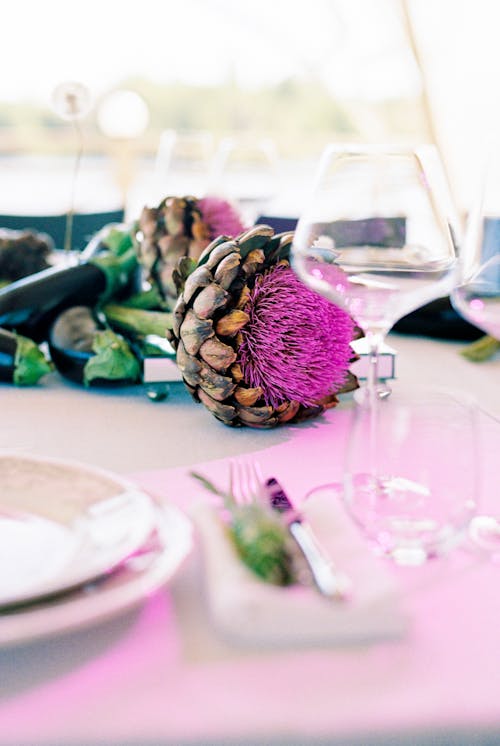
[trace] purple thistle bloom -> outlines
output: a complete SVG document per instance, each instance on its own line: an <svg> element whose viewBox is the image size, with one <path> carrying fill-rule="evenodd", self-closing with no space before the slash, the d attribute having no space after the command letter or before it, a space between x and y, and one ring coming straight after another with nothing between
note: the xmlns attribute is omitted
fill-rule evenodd
<svg viewBox="0 0 500 746"><path fill-rule="evenodd" d="M198 205L201 211L204 221L208 226L210 233L210 239L212 240L220 236L236 237L245 230L245 228L235 208L227 201L219 197L208 196L198 200Z"/></svg>
<svg viewBox="0 0 500 746"><path fill-rule="evenodd" d="M239 349L239 359L246 384L252 387L261 386L266 404L277 407L286 400L299 402L305 406L313 405L322 398L339 390L345 381L352 354L350 343L353 339L354 323L347 313L306 287L297 277L289 266L278 264L257 278L248 303L244 310L250 315L250 320L242 330L243 341Z"/></svg>

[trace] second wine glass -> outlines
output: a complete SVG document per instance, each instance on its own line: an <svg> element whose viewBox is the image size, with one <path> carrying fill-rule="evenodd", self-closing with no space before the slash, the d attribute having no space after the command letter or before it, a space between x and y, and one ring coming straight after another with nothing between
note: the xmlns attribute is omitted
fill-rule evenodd
<svg viewBox="0 0 500 746"><path fill-rule="evenodd" d="M462 271L460 282L453 290L450 297L455 310L488 336L480 340L482 356L494 354L500 340L500 220L498 216L498 209L500 190L497 174L498 154L493 153L476 203L469 215L461 265ZM484 506L479 515L473 518L470 527L470 536L474 545L485 551L496 561L500 561L500 509L497 505L490 511Z"/></svg>
<svg viewBox="0 0 500 746"><path fill-rule="evenodd" d="M457 260L455 245L455 220L437 152L431 145L414 149L383 146L331 145L323 152L310 202L299 219L292 247L292 265L302 281L322 295L347 310L366 336L370 351L368 383L363 401L374 404L376 397L378 351L388 331L399 318L431 300L448 294L456 282Z"/></svg>

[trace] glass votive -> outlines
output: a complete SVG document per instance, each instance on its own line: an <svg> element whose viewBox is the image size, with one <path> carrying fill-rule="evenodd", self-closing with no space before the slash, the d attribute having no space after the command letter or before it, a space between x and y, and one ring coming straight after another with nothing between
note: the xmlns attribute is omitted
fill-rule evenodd
<svg viewBox="0 0 500 746"><path fill-rule="evenodd" d="M353 407L349 433L343 483L344 502L350 515L379 553L389 557L398 565L419 565L431 558L445 554L465 537L471 520L475 514L479 492L479 454L477 444L477 408L474 398L464 393L435 387L418 387L406 392L395 391L390 398L379 403L375 410L360 406Z"/></svg>

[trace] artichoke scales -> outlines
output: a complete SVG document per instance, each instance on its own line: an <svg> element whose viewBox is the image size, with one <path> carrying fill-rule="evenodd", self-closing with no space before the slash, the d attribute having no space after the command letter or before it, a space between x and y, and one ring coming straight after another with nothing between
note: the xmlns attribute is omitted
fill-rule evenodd
<svg viewBox="0 0 500 746"><path fill-rule="evenodd" d="M173 305L177 296L173 275L174 270L182 258L187 257L196 262L204 249L210 242L210 230L204 219L195 197L168 197L162 200L156 208L144 207L139 219L136 239L138 258L144 270L145 278L154 286L158 288L163 299Z"/></svg>
<svg viewBox="0 0 500 746"><path fill-rule="evenodd" d="M169 335L177 354L177 362L185 383L195 400L204 404L215 417L227 425L266 428L316 415L338 403L337 394L341 386L325 391L311 402L286 393L295 389L289 386L274 392L267 385L265 372L250 370L248 359L252 351L252 340L248 333L251 326L252 300L265 278L282 269L293 275L289 267L289 253L294 233L275 234L269 226L257 225L235 238L219 237L203 251L195 268L185 280L177 273L178 297L173 313L173 328ZM273 369L274 350L270 347L264 354L272 379L280 379L280 369ZM294 329L297 343L301 343L300 298L293 310L299 320ZM307 384L314 379L314 371L302 370L300 374ZM353 325L346 313L348 338L345 348L351 340ZM281 312L278 293L275 312L278 319ZM342 373L342 383L347 377L347 363ZM351 388L358 384L351 379ZM298 371L291 370L291 378ZM303 287L304 293L313 292ZM314 293L314 304L319 303Z"/></svg>

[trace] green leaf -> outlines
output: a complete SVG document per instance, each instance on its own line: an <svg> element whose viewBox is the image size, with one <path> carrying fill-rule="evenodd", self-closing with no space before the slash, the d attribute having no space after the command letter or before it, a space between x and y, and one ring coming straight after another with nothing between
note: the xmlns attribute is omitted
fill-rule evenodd
<svg viewBox="0 0 500 746"><path fill-rule="evenodd" d="M500 341L497 340L489 335L485 335L461 350L462 356L473 362L483 362L489 359L491 359L500 348Z"/></svg>
<svg viewBox="0 0 500 746"><path fill-rule="evenodd" d="M107 248L116 256L120 256L133 246L133 240L129 231L126 231L115 228L111 228L102 243Z"/></svg>
<svg viewBox="0 0 500 746"><path fill-rule="evenodd" d="M162 309L166 307L166 305L157 287L154 286L147 290L137 293L122 301L121 301L120 305L130 308L135 308L145 310L151 310Z"/></svg>
<svg viewBox="0 0 500 746"><path fill-rule="evenodd" d="M35 343L30 339L16 334L17 344L14 365L14 373L13 380L14 384L21 386L32 385L36 384L41 377L53 370L53 365L45 357L43 353Z"/></svg>
<svg viewBox="0 0 500 746"><path fill-rule="evenodd" d="M165 338L166 330L172 328L172 314L167 312L153 311L127 307L121 304L107 304L101 308L107 320L110 325L117 328L121 331L128 332L145 336L150 335L156 335Z"/></svg>
<svg viewBox="0 0 500 746"><path fill-rule="evenodd" d="M290 548L291 541L288 530L279 516L255 502L240 506L235 509L230 530L235 547L242 561L259 577L265 581L277 585L288 585L294 582L293 563Z"/></svg>
<svg viewBox="0 0 500 746"><path fill-rule="evenodd" d="M84 368L84 383L88 386L94 379L117 380L140 381L141 373L140 365L124 338L109 330L104 330L96 332L92 348L96 354L88 360Z"/></svg>

